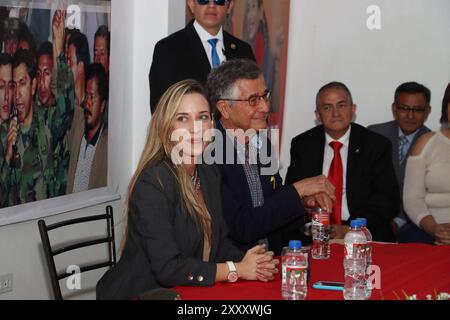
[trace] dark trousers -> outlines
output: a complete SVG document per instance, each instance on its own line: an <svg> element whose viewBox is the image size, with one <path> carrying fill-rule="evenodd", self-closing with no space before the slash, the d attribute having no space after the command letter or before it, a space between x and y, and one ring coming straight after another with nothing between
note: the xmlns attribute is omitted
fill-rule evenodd
<svg viewBox="0 0 450 320"><path fill-rule="evenodd" d="M434 244L435 240L424 231L412 223L407 223L399 229L398 228L397 235L397 241L401 243L421 243Z"/></svg>

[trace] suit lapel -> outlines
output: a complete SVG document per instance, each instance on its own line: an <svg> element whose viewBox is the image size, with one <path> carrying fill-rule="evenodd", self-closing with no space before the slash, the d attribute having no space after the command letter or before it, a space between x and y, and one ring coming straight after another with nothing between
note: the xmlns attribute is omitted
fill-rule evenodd
<svg viewBox="0 0 450 320"><path fill-rule="evenodd" d="M349 194L349 190L354 178L357 178L360 173L359 167L363 164L361 163L360 159L362 152L361 145L362 137L360 129L357 124L351 123L351 130L349 144L347 159L346 187L347 195Z"/></svg>
<svg viewBox="0 0 450 320"><path fill-rule="evenodd" d="M226 58L226 60L230 60L236 58L237 58L237 44L233 42L232 38L231 37L227 32L223 31L224 44L225 52L224 54Z"/></svg>
<svg viewBox="0 0 450 320"><path fill-rule="evenodd" d="M312 169L309 175L321 175L323 171L323 165L325 145L325 130L323 125L319 125L321 126L316 127L316 133L315 137L311 142L312 144L308 147L311 151L308 156L309 160L307 161L312 164Z"/></svg>
<svg viewBox="0 0 450 320"><path fill-rule="evenodd" d="M198 65L199 73L204 74L209 74L211 67L204 47L199 36L196 31L193 25L193 21L191 21L186 27L185 29L187 37L187 45L189 48L188 52L192 52L192 59L195 61L192 61L192 65Z"/></svg>
<svg viewBox="0 0 450 320"><path fill-rule="evenodd" d="M422 135L430 131L427 127L423 126L419 129L419 130L417 134L415 136L411 144L411 147L415 144L416 140ZM409 154L409 149L408 152Z"/></svg>
<svg viewBox="0 0 450 320"><path fill-rule="evenodd" d="M399 128L396 122L392 120L392 125L390 129L390 138L392 146L392 160L394 167L394 169L399 179L403 180L403 175L402 173L403 171L399 162L399 141L398 136L399 132Z"/></svg>

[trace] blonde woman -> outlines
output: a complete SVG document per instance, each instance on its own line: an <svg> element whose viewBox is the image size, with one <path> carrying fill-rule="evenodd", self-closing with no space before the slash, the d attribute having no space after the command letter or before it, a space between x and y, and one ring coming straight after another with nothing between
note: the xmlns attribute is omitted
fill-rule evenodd
<svg viewBox="0 0 450 320"><path fill-rule="evenodd" d="M121 259L116 266L108 271L97 284L97 299L132 299L147 291L161 287L186 286L209 286L220 281L234 282L238 279L268 281L273 279L278 260L273 259L273 253L265 250L264 246L256 246L248 251L245 255L231 244L227 237L227 230L222 215L219 173L215 167L204 164L197 164L210 139L207 133L213 128L213 120L210 107L203 87L194 80L186 80L171 86L162 97L153 116L148 133L147 141L137 169L130 183L126 201L127 233L125 237Z"/></svg>

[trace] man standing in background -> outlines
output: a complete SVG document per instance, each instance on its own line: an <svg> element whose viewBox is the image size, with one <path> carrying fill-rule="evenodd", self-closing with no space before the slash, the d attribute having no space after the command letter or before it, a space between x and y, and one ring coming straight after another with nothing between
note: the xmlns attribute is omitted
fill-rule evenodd
<svg viewBox="0 0 450 320"><path fill-rule="evenodd" d="M188 6L195 18L185 28L159 41L155 46L152 64L149 75L151 112L153 113L161 96L174 83L190 78L205 83L211 68L216 68L224 61L237 58L255 59L250 45L224 31L222 27L234 4L234 0L218 0L214 1L204 0L188 0Z"/></svg>

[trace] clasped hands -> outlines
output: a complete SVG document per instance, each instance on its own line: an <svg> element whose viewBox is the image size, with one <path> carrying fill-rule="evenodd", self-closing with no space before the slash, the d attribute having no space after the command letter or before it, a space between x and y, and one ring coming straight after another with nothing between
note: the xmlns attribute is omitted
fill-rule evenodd
<svg viewBox="0 0 450 320"><path fill-rule="evenodd" d="M333 203L336 199L335 192L335 188L328 179L323 175L308 178L295 182L294 186L302 199L305 207L313 207L318 206L326 211L331 213L333 207ZM342 225L331 225L330 236L331 239L337 238L338 239L342 239L348 231L348 226Z"/></svg>
<svg viewBox="0 0 450 320"><path fill-rule="evenodd" d="M279 259L274 259L274 253L271 251L267 251L264 244L260 244L248 250L245 255L241 262L237 263L236 266L239 278L247 280L258 280L263 282L267 282L273 280L277 272L278 274L278 269L276 268L279 263Z"/></svg>
<svg viewBox="0 0 450 320"><path fill-rule="evenodd" d="M450 243L450 223L444 223L442 224L435 224L432 233L436 241L436 244L444 244L449 245Z"/></svg>
<svg viewBox="0 0 450 320"><path fill-rule="evenodd" d="M318 206L328 212L331 212L333 206L333 202L336 198L335 193L335 187L331 183L326 176L322 175L316 177L306 178L301 180L293 183L293 185L301 198L305 207L313 207Z"/></svg>

